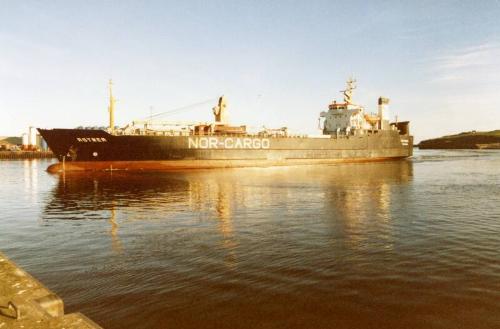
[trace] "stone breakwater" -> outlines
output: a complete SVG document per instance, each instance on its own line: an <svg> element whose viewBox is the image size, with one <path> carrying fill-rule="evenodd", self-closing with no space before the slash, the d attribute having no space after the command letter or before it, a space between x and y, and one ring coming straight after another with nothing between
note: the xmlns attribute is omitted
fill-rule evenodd
<svg viewBox="0 0 500 329"><path fill-rule="evenodd" d="M13 329L22 328L41 329L52 328L56 329L60 328L73 329L97 329L101 327L80 313L64 314L64 305L62 299L45 287L38 281L20 268L13 262L0 252L0 329L12 328Z"/></svg>

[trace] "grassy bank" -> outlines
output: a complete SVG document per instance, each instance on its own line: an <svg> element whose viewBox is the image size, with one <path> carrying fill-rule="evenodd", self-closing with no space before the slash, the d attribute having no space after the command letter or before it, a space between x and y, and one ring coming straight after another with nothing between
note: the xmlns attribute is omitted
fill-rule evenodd
<svg viewBox="0 0 500 329"><path fill-rule="evenodd" d="M419 145L418 145L420 149L500 149L500 130L493 130L495 131L483 132L478 132L474 131L445 136L438 138L421 141Z"/></svg>

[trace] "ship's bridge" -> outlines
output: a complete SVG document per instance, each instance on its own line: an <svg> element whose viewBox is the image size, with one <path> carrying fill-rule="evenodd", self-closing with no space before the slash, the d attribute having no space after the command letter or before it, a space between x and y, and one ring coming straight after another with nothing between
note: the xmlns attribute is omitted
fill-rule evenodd
<svg viewBox="0 0 500 329"><path fill-rule="evenodd" d="M323 128L323 134L327 135L336 134L351 134L362 133L367 130L387 130L392 128L389 125L387 107L389 99L380 96L378 103L378 114L366 114L363 107L354 103L352 97L355 86L355 80L351 79L347 81L347 86L346 90L341 91L344 96L344 102L338 103L334 100L328 107L328 112L320 112L320 120L324 117Z"/></svg>
<svg viewBox="0 0 500 329"><path fill-rule="evenodd" d="M336 104L332 104L328 107L331 109L327 112L322 112L320 116L324 118L323 130L324 134L336 133L338 130L343 131L361 129L367 129L371 128L368 126L364 117L364 113L363 108L359 107L350 108L350 106L343 104L336 106Z"/></svg>

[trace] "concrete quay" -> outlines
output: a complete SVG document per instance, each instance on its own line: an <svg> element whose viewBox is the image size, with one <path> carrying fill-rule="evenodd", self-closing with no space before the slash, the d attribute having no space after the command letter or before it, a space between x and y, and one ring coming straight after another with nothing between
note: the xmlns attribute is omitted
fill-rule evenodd
<svg viewBox="0 0 500 329"><path fill-rule="evenodd" d="M0 160L9 160L32 159L42 159L55 158L55 156L52 152L48 151L0 151Z"/></svg>
<svg viewBox="0 0 500 329"><path fill-rule="evenodd" d="M63 300L22 269L0 252L0 329L19 329L17 328L44 329L48 328L55 329L103 329L91 320L80 313L64 314L64 307Z"/></svg>

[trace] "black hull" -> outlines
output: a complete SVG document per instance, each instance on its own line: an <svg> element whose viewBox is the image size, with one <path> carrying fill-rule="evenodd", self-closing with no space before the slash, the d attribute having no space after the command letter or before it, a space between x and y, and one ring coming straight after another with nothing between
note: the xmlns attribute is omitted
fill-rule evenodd
<svg viewBox="0 0 500 329"><path fill-rule="evenodd" d="M381 131L371 134L325 138L303 137L260 137L250 136L242 137L220 136L154 136L132 135L112 135L102 130L68 129L39 129L40 133L59 160L69 166L73 164L86 170L93 167L97 169L115 164L115 169L125 162L129 163L128 167L133 168L132 163L148 163L163 162L162 168L197 168L257 166L315 163L327 163L339 161L364 161L402 158L412 156L413 144L412 136L399 134L396 130Z"/></svg>

